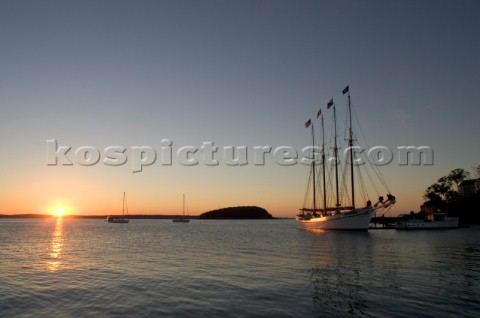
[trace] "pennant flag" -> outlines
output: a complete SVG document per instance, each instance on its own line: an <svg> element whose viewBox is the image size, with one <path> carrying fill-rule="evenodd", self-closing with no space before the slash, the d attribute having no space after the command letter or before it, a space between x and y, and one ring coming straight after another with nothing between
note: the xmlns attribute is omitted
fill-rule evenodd
<svg viewBox="0 0 480 318"><path fill-rule="evenodd" d="M343 89L342 93L345 94L348 92L349 92L349 85L348 85Z"/></svg>
<svg viewBox="0 0 480 318"><path fill-rule="evenodd" d="M306 122L305 123L305 128L308 128L311 124L311 119L310 119Z"/></svg>
<svg viewBox="0 0 480 318"><path fill-rule="evenodd" d="M328 110L334 103L333 100L333 98L328 102L327 107Z"/></svg>
<svg viewBox="0 0 480 318"><path fill-rule="evenodd" d="M320 109L317 114L317 117L318 119L321 115L321 109Z"/></svg>

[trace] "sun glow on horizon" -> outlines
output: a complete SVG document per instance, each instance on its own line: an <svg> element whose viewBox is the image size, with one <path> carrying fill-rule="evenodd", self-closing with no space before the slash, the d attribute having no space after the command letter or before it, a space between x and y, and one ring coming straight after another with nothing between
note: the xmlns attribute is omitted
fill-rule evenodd
<svg viewBox="0 0 480 318"><path fill-rule="evenodd" d="M64 216L72 215L74 208L75 207L63 200L62 201L58 201L55 203L49 206L45 207L44 212L45 214L50 215L54 217L60 218Z"/></svg>
<svg viewBox="0 0 480 318"><path fill-rule="evenodd" d="M64 215L65 215L65 209L63 208L57 208L56 210L55 208L54 214L55 216L60 217Z"/></svg>

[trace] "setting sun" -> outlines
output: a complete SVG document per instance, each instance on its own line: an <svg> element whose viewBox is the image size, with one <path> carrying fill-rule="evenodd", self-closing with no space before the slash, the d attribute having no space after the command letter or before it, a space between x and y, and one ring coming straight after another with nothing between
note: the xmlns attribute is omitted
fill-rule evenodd
<svg viewBox="0 0 480 318"><path fill-rule="evenodd" d="M58 208L54 211L54 215L57 216L62 216L66 213L65 212L64 208Z"/></svg>
<svg viewBox="0 0 480 318"><path fill-rule="evenodd" d="M45 206L42 210L44 214L49 215L55 217L69 216L73 214L75 210L75 206L71 204L71 202L67 200L63 199L56 199L49 205Z"/></svg>

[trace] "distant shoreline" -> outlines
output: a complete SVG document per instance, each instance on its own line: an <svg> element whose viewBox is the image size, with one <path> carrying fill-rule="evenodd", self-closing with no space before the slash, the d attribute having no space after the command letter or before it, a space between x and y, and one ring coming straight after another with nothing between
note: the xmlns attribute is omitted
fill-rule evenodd
<svg viewBox="0 0 480 318"><path fill-rule="evenodd" d="M180 217L182 215L165 215L151 214L153 215L147 214L137 214L135 215L128 215L127 218L130 219L171 219ZM57 216L46 214L14 214L10 215L4 214L0 214L0 219L5 218L57 218ZM105 219L108 215L65 215L61 218L74 219ZM285 219L292 219L294 218L282 217L274 217L271 219L278 219L276 220ZM189 216L188 219L199 219L199 216Z"/></svg>

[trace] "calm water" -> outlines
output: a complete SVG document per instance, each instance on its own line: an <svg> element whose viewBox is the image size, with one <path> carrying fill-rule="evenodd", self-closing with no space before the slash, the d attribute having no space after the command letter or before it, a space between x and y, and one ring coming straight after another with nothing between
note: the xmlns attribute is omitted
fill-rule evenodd
<svg viewBox="0 0 480 318"><path fill-rule="evenodd" d="M174 223L168 220L133 220L128 224L107 224L103 220L35 219L0 219L0 317L89 317L96 316L111 317L192 316L225 317L290 317L347 316L374 317L418 315L429 317L450 316L477 317L480 311L480 228L437 231L407 232L389 230L364 233L336 232L311 232L298 229L294 220L248 221L209 221L193 220L188 224Z"/></svg>

